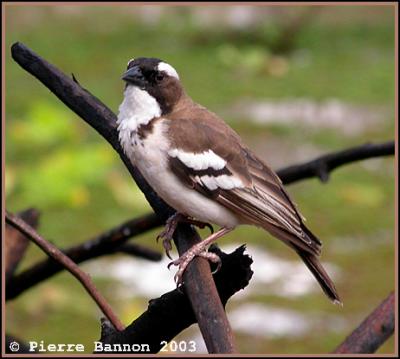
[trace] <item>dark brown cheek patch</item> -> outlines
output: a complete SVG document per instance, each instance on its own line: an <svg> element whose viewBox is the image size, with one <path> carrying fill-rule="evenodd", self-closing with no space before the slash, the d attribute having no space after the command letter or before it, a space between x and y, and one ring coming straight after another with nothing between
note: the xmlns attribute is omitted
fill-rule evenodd
<svg viewBox="0 0 400 359"><path fill-rule="evenodd" d="M148 91L157 101L159 103L163 115L167 115L171 113L176 105L180 99L182 95L183 91L179 81L174 78L166 78L162 83L158 84L156 83L151 85Z"/></svg>

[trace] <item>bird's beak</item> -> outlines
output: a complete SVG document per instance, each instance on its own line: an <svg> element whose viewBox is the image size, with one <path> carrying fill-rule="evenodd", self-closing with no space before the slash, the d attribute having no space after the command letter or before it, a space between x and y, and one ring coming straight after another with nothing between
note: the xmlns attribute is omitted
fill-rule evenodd
<svg viewBox="0 0 400 359"><path fill-rule="evenodd" d="M140 86L144 84L144 77L141 70L139 66L134 66L130 68L122 75L122 80L126 81L125 82L137 85L141 85Z"/></svg>

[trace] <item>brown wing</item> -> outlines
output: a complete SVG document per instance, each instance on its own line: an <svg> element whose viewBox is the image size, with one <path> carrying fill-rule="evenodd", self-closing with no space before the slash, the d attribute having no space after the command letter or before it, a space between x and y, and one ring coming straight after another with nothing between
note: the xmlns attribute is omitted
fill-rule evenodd
<svg viewBox="0 0 400 359"><path fill-rule="evenodd" d="M294 245L314 254L319 255L321 251L321 243L307 228L303 222L303 218L297 209L295 204L291 199L286 191L283 187L280 179L270 168L259 159L247 148L245 154L247 161L247 167L253 183L250 187L228 191L221 191L219 198L225 205L234 207L238 203L245 203L247 214L252 216L255 224L262 227L288 244Z"/></svg>
<svg viewBox="0 0 400 359"><path fill-rule="evenodd" d="M295 250L299 255L317 280L325 293L334 303L341 303L334 284L318 260L318 256L321 251L321 242L307 229L299 212L282 185L281 181L273 171L242 144L238 135L220 119L210 113L201 121L193 119L171 121L169 137L172 139L171 144L173 149L192 154L204 154L204 148L223 159L224 165L219 161L207 167L207 161L201 163L200 169L196 169L192 163L186 163L176 156L169 157L169 161L172 171L186 184L204 195L214 199L234 212L247 221L263 228ZM190 141L194 132L196 136L196 142Z"/></svg>
<svg viewBox="0 0 400 359"><path fill-rule="evenodd" d="M211 197L237 214L248 222L262 227L278 238L295 248L299 248L316 255L320 254L321 242L307 230L294 204L284 189L278 176L241 143L239 136L221 120L214 118L210 120L199 121L193 120L175 120L170 123L170 134L173 146L181 146L177 149L195 154L204 152L205 147L223 159L227 163L224 167L216 169L210 167L205 169L197 170L175 157L170 157L170 166L181 180L204 195ZM194 132L196 136L196 143L188 142Z"/></svg>

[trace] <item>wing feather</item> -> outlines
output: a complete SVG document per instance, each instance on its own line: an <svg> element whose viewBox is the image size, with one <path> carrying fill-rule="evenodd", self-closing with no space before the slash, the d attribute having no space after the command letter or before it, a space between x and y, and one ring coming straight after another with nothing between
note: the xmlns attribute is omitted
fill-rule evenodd
<svg viewBox="0 0 400 359"><path fill-rule="evenodd" d="M169 134L172 139L172 148L178 150L169 157L169 163L172 170L182 182L205 196L212 198L242 218L247 222L262 227L296 251L318 281L324 291L333 302L340 303L340 299L333 283L319 262L317 257L321 252L321 243L304 224L304 219L297 209L296 205L283 187L280 179L273 171L242 144L238 135L220 119L207 111L207 116L201 121L197 121L195 110L191 115L192 119L170 121L172 130ZM189 152L195 156L178 156L180 150ZM194 130L196 134L196 143L190 142ZM202 154L200 162L196 164L196 154ZM207 159L203 156L207 154L211 154ZM199 107L202 113L206 110ZM177 142L176 133L180 136ZM221 158L216 159L215 155Z"/></svg>
<svg viewBox="0 0 400 359"><path fill-rule="evenodd" d="M194 152L190 152L190 144L186 142L183 148L173 148L170 152L170 166L174 173L185 183L202 194L214 199L250 223L262 227L285 242L318 256L321 251L321 243L305 226L302 218L295 205L283 187L279 177L253 153L241 143L239 136L229 127L223 123L219 123L219 127L213 127L215 120L211 123L186 120L171 121L171 127L177 127L173 133L179 133L181 141L174 141L182 143L182 139L192 137L184 131L195 132L198 140L194 148ZM196 153L200 162L196 163Z"/></svg>

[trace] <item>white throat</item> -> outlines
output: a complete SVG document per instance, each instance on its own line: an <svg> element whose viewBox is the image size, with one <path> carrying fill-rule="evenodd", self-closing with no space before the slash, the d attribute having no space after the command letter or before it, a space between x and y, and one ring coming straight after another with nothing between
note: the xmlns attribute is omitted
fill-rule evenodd
<svg viewBox="0 0 400 359"><path fill-rule="evenodd" d="M117 121L118 125L118 129L120 132L126 130L135 131L142 125L148 124L152 119L161 115L161 109L155 98L146 91L142 90L135 86L128 85L124 92L124 97L123 101L119 107L119 112Z"/></svg>

